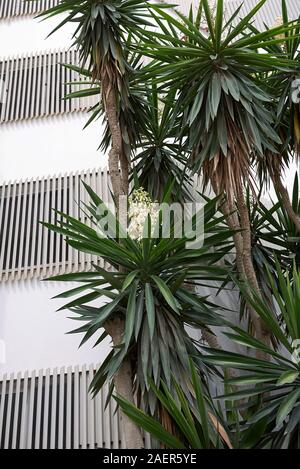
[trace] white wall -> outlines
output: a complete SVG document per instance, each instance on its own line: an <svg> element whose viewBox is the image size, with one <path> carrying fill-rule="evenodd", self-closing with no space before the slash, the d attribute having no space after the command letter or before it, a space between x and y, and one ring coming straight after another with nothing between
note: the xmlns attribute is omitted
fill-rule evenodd
<svg viewBox="0 0 300 469"><path fill-rule="evenodd" d="M83 130L84 125L88 118L86 113L75 113L61 116L4 124L0 126L0 184L5 181L32 178L98 167L105 167L107 159L98 149L101 135L101 122L95 122Z"/></svg>
<svg viewBox="0 0 300 469"><path fill-rule="evenodd" d="M14 18L7 20L0 20L0 58L35 52L41 52L46 50L63 49L70 47L72 43L72 33L74 26L69 24L64 26L63 28L47 38L49 34L59 22L59 18L43 21L39 19L35 19L30 15L25 17Z"/></svg>
<svg viewBox="0 0 300 469"><path fill-rule="evenodd" d="M66 300L51 300L52 297L67 289L72 288L71 284L64 284L43 282L33 280L0 284L0 343L5 346L5 363L0 363L0 380L3 373L65 366L98 363L104 359L110 347L110 342L107 338L102 345L92 348L96 339L88 341L82 348L78 349L83 334L76 334L66 335L66 332L81 326L85 323L67 319L72 313L65 311L55 312Z"/></svg>

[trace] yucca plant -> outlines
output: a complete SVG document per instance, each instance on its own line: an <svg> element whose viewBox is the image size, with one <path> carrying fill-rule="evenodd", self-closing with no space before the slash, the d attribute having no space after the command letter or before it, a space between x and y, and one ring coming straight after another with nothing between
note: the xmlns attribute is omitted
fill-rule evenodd
<svg viewBox="0 0 300 469"><path fill-rule="evenodd" d="M180 385L174 380L176 394L175 398L170 393L166 385L162 383L162 389L158 389L152 381L151 386L161 404L172 418L176 425L175 435L162 426L158 420L138 408L131 403L121 398L115 397L123 412L136 423L167 448L174 449L250 449L258 447L264 439L267 426L266 422L256 421L250 424L241 415L229 399L218 403L214 400L207 384L202 381L192 360L190 360L191 372L191 386L193 398L193 402L187 400L181 390ZM226 385L228 391L232 386Z"/></svg>
<svg viewBox="0 0 300 469"><path fill-rule="evenodd" d="M84 333L82 344L96 334L98 345L109 333L114 337L113 348L97 372L91 387L97 393L104 382L114 383L119 396L130 400L132 389L124 389L123 373L129 374L139 405L154 414L158 414L157 399L150 387L149 378L159 387L161 379L172 389L171 378L173 374L187 398L191 395L186 381L189 374L188 353L196 354L196 345L186 331L185 326L208 330L210 325L221 325L226 322L219 309L205 297L189 291L188 284L201 285L210 280L222 282L228 273L216 264L231 247L230 240L232 233L219 225L224 218L215 216L217 198L205 204L203 217L204 239L202 246L193 249L186 246L197 223L197 213L192 217L190 230L177 238L175 234L183 220L177 222L171 218L170 232L167 237L166 228L160 211L157 215L157 236L152 236L151 226L136 237L129 236L134 228L129 224L129 235L92 189L85 185L92 202L83 208L95 225L94 229L67 214L59 213L60 220L56 225L44 224L50 229L65 236L66 243L74 249L92 254L105 261L105 269L94 263L91 271L61 275L49 280L81 282L80 286L60 294L57 298L67 298L86 292L60 309L70 309L77 319L86 323L73 332ZM200 356L194 361L203 372L207 371ZM144 202L149 198L140 188L138 200ZM172 193L172 184L168 185L164 201ZM138 207L139 213L146 208ZM141 224L148 226L145 220Z"/></svg>
<svg viewBox="0 0 300 469"><path fill-rule="evenodd" d="M245 198L245 184L253 188L252 169L252 155L257 154L262 156L266 151L274 152L276 147L281 141L273 126L275 115L271 109L272 95L268 94L263 82L258 82L259 73L268 73L284 68L296 69L293 61L273 53L266 53L260 50L260 44L277 44L281 40L277 37L291 29L291 25L283 25L261 32L255 32L250 29L251 21L267 0L261 0L244 18L239 19L239 8L228 21L224 21L224 6L222 0L217 0L215 16L211 12L208 0L201 0L199 9L203 9L203 20L207 28L207 35L201 28L199 22L199 13L195 19L191 11L189 18L178 12L174 15L153 6L153 16L160 28L159 32L143 32L144 44L140 51L154 59L145 69L146 76L160 82L162 90L167 86L176 93L177 98L174 112L182 115L182 128L188 139L188 143L191 154L190 164L194 171L201 173L204 186L210 183L217 194L225 193L227 200L221 207L231 229L237 231L234 236L239 276L247 278L248 285L260 292L252 261L251 250L251 230ZM268 332L253 310L251 314L257 336L268 341Z"/></svg>
<svg viewBox="0 0 300 469"><path fill-rule="evenodd" d="M266 432L259 445L268 448L299 448L300 426L299 408L300 404L300 369L299 348L300 326L299 314L300 300L300 272L295 265L291 275L282 270L277 261L276 274L278 281L274 281L273 275L268 271L266 272L274 300L277 306L277 317L274 317L274 310L255 293L247 300L266 323L276 338L280 346L276 352L265 344L255 339L249 334L237 327L233 327L231 332L226 333L233 341L252 350L258 350L269 356L270 360L260 360L248 354L241 354L225 351L206 349L208 356L205 360L212 365L233 368L242 372L241 376L228 379L227 382L231 385L242 387L238 392L226 394L226 399L244 401L243 406L247 413L247 421L250 426L254 423L260 423L264 425ZM242 287L243 294L247 294Z"/></svg>
<svg viewBox="0 0 300 469"><path fill-rule="evenodd" d="M266 42L262 44L262 48L269 54L276 54L277 56L294 62L292 69L278 70L263 77L269 88L274 98L273 103L276 115L276 120L273 127L281 139L281 143L276 146L276 153L267 151L262 160L259 159L259 170L261 173L261 184L264 186L270 177L279 196L286 212L295 225L299 233L300 231L300 219L299 214L295 211L288 191L283 181L285 171L285 167L289 167L294 158L299 158L300 140L300 102L299 98L300 68L300 28L299 21L291 22L288 14L288 10L286 0L281 0L281 18L278 18L277 24L289 27L284 33L273 37L281 40L275 44ZM251 30L257 33L257 29L252 25Z"/></svg>

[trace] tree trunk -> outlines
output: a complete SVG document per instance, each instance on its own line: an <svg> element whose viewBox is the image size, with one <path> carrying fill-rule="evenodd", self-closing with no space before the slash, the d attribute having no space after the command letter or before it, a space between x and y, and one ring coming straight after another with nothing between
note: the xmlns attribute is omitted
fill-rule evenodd
<svg viewBox="0 0 300 469"><path fill-rule="evenodd" d="M109 152L108 159L109 172L117 209L119 206L119 196L128 194L128 180L129 164L123 150L123 140L118 115L118 106L116 94L114 86L110 81L108 73L105 73L101 80L102 84L102 97L105 109L105 111L111 136L111 148Z"/></svg>
<svg viewBox="0 0 300 469"><path fill-rule="evenodd" d="M251 226L249 216L248 208L246 204L242 189L240 186L237 196L237 206L239 213L242 232L243 244L243 262L246 279L252 289L259 295L261 295L261 291L258 283L256 274L252 259L252 241ZM256 312L250 306L249 309L252 321L255 327L258 339L267 345L270 345L271 334L269 330ZM256 353L262 358L266 358L265 354L262 355L261 352Z"/></svg>
<svg viewBox="0 0 300 469"><path fill-rule="evenodd" d="M116 91L112 82L112 78L113 74L105 70L101 79L102 87L102 97L111 137L111 148L109 152L108 159L109 172L119 220L124 216L120 209L120 196L128 195L128 179L129 165L123 150L123 142L121 130L118 117L118 107ZM133 375L130 357L126 357L114 378L116 393L130 402L134 403L133 383ZM121 413L121 421L124 438L128 449L138 449L144 446L140 428L135 425L125 414ZM112 338L115 347L121 344L125 328L125 321L119 318L116 318L106 322L104 326L106 330Z"/></svg>
<svg viewBox="0 0 300 469"><path fill-rule="evenodd" d="M130 402L134 404L133 383L133 378L132 367L130 357L128 357L123 361L122 365L116 374L114 380L115 387L117 395L119 395ZM121 422L123 434L127 449L139 449L144 447L144 444L140 428L130 420L128 416L121 412ZM125 328L125 321L119 317L106 321L104 326L106 331L112 338L114 346L117 347L121 344Z"/></svg>
<svg viewBox="0 0 300 469"><path fill-rule="evenodd" d="M242 189L240 188L239 192L236 196L236 201L237 207L233 206L234 197L229 197L228 200L221 204L220 209L223 214L226 218L229 228L233 230L238 230L242 231L233 235L236 252L236 261L239 278L247 285L248 283L260 296L260 290L252 260L251 228L248 211L245 201ZM257 338L268 345L270 341L270 333L265 327L259 315L253 309L249 304L248 309L255 333ZM212 179L212 186L216 195L219 195L220 191L216 180ZM257 352L257 356L262 358L261 352ZM236 208L238 210L239 218L236 212ZM263 358L266 358L264 354Z"/></svg>

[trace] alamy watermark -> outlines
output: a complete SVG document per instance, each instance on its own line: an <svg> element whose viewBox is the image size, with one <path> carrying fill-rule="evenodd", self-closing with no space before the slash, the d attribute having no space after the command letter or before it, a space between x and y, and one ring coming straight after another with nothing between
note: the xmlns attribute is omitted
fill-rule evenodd
<svg viewBox="0 0 300 469"><path fill-rule="evenodd" d="M118 203L119 221L114 215L114 204L101 204L97 207L98 233L100 237L114 237L125 238L129 237L138 241L149 238L153 239L168 238L180 239L185 238L187 249L198 249L203 246L204 236L204 213L205 203L201 201L181 204L179 203L162 203L152 202L148 193L141 188L133 192L132 197L120 196Z"/></svg>
<svg viewBox="0 0 300 469"><path fill-rule="evenodd" d="M300 364L300 339L295 339L292 343L292 347L293 351L291 357L292 362L298 365Z"/></svg>
<svg viewBox="0 0 300 469"><path fill-rule="evenodd" d="M293 80L292 85L292 99L293 103L298 104L300 103L300 78L296 78L298 79Z"/></svg>

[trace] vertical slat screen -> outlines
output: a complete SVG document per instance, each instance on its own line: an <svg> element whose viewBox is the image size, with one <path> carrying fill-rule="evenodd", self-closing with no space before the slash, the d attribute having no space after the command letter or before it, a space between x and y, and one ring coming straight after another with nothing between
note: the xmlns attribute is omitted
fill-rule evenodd
<svg viewBox="0 0 300 469"><path fill-rule="evenodd" d="M70 64L80 66L78 50L68 50L66 51L52 51L39 54L27 55L4 59L0 60L0 123L20 121L26 119L44 117L85 110L97 103L97 96L92 96L88 98L77 98L69 100L63 99L68 93L80 90L80 83L84 78L79 73L69 70L61 64ZM78 85L69 85L70 82L78 82ZM85 89L88 85L82 85Z"/></svg>
<svg viewBox="0 0 300 469"><path fill-rule="evenodd" d="M0 0L0 19L12 18L12 17L29 15L33 15L40 12L44 11L55 6L59 3L59 0L29 0L31 1L23 0Z"/></svg>
<svg viewBox="0 0 300 469"><path fill-rule="evenodd" d="M0 449L30 449L47 448L67 449L122 448L119 416L114 403L110 403L105 410L105 401L108 391L106 386L93 399L87 388L92 381L96 367L92 365L88 367L72 367L50 370L50 369L6 375L0 381Z"/></svg>
<svg viewBox="0 0 300 469"><path fill-rule="evenodd" d="M90 269L92 261L96 263L101 261L94 256L77 252L66 245L61 236L50 231L41 225L40 221L53 223L57 216L53 209L65 212L76 217L80 217L82 221L91 224L78 205L79 201L87 202L88 198L82 184L82 180L92 187L106 203L112 201L108 185L109 177L106 170L96 170L86 171L50 177L44 177L17 182L10 182L0 187L0 281L17 280L36 277L43 278L55 274Z"/></svg>

